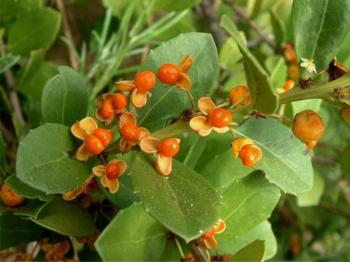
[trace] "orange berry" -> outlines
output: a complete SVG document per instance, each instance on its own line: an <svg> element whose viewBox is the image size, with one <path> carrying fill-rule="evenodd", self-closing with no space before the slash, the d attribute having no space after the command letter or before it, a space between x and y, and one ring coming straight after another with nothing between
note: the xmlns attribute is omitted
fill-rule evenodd
<svg viewBox="0 0 350 262"><path fill-rule="evenodd" d="M252 104L252 97L251 97L249 88L246 86L239 86L235 87L230 91L229 96L230 99L232 104L244 106L244 105L248 105Z"/></svg>
<svg viewBox="0 0 350 262"><path fill-rule="evenodd" d="M290 80L286 80L285 83L283 87L284 91L286 91L286 92L293 88L295 84L295 81L288 79Z"/></svg>
<svg viewBox="0 0 350 262"><path fill-rule="evenodd" d="M306 144L306 145L308 149L312 149L313 148L317 145L317 141L309 141L304 143Z"/></svg>
<svg viewBox="0 0 350 262"><path fill-rule="evenodd" d="M107 119L108 118L114 115L115 111L114 113L113 103L112 105L112 100L108 99L102 102L102 105L100 109L100 113L103 117Z"/></svg>
<svg viewBox="0 0 350 262"><path fill-rule="evenodd" d="M22 197L17 193L9 188L7 184L3 184L1 188L0 195L3 203L7 206L14 207L19 205L23 203L24 202L24 198Z"/></svg>
<svg viewBox="0 0 350 262"><path fill-rule="evenodd" d="M86 150L95 155L97 155L101 153L105 148L105 147L102 141L97 137L93 135L88 135L85 139L85 146Z"/></svg>
<svg viewBox="0 0 350 262"><path fill-rule="evenodd" d="M297 58L296 53L292 44L288 43L286 45L285 43L284 50L284 55L287 61L288 60L290 63L295 64L297 63Z"/></svg>
<svg viewBox="0 0 350 262"><path fill-rule="evenodd" d="M120 171L121 171L120 167L118 163L111 163L106 166L106 176L110 179L115 179L119 177L120 175Z"/></svg>
<svg viewBox="0 0 350 262"><path fill-rule="evenodd" d="M173 157L179 152L180 144L180 140L176 138L168 138L163 140L162 140L159 145L159 152L163 155L167 157Z"/></svg>
<svg viewBox="0 0 350 262"><path fill-rule="evenodd" d="M180 71L176 65L170 64L164 64L158 69L157 76L160 81L161 82L168 85L172 85L174 84L179 80L180 76Z"/></svg>
<svg viewBox="0 0 350 262"><path fill-rule="evenodd" d="M220 128L226 127L232 122L232 118L233 118L232 114L229 110L222 108L215 108L211 113L209 117L209 121L212 126Z"/></svg>
<svg viewBox="0 0 350 262"><path fill-rule="evenodd" d="M109 145L113 138L113 132L110 130L105 129L101 128L99 128L94 131L93 135L97 137L103 144L105 146Z"/></svg>
<svg viewBox="0 0 350 262"><path fill-rule="evenodd" d="M212 239L214 237L215 233L215 229L213 228L203 234L202 237L204 239L209 240L207 239Z"/></svg>
<svg viewBox="0 0 350 262"><path fill-rule="evenodd" d="M294 119L293 128L293 132L295 136L304 142L317 141L321 138L324 132L325 128L324 124L322 120L319 115L311 110L304 110L296 115Z"/></svg>
<svg viewBox="0 0 350 262"><path fill-rule="evenodd" d="M298 65L294 64L293 64L288 67L288 77L293 80L296 81L299 79L299 69Z"/></svg>
<svg viewBox="0 0 350 262"><path fill-rule="evenodd" d="M350 124L350 106L346 105L342 108L341 113L341 114L343 118L346 123Z"/></svg>
<svg viewBox="0 0 350 262"><path fill-rule="evenodd" d="M119 110L127 107L128 102L127 98L124 94L120 93L115 93L117 94L114 94L112 99L113 101L113 103L116 109Z"/></svg>
<svg viewBox="0 0 350 262"><path fill-rule="evenodd" d="M156 82L156 77L154 73L150 71L142 71L144 72L139 72L135 77L134 81L137 89L141 92L144 93L148 91L155 86Z"/></svg>
<svg viewBox="0 0 350 262"><path fill-rule="evenodd" d="M140 136L141 131L139 127L134 123L130 122L122 126L121 130L120 131L121 135L127 140L132 142L136 142Z"/></svg>
<svg viewBox="0 0 350 262"><path fill-rule="evenodd" d="M248 167L252 167L256 165L257 162L261 159L262 153L261 149L260 148L253 144L249 144L244 146L243 146L239 152L239 156L243 164L244 165Z"/></svg>
<svg viewBox="0 0 350 262"><path fill-rule="evenodd" d="M250 144L253 144L253 141L247 138L241 138L233 140L231 145L232 147L232 153L234 157L238 157L239 156L239 152L243 146Z"/></svg>

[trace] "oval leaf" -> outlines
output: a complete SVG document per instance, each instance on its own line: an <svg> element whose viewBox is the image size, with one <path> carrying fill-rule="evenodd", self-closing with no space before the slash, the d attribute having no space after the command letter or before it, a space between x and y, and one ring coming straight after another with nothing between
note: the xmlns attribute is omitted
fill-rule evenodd
<svg viewBox="0 0 350 262"><path fill-rule="evenodd" d="M336 54L350 27L350 1L346 0L293 0L292 17L292 23L294 42L297 54L299 59L304 58L309 59L313 59L318 72L326 68Z"/></svg>
<svg viewBox="0 0 350 262"><path fill-rule="evenodd" d="M64 235L75 236L86 236L93 235L95 231L94 221L90 215L86 211L81 209L77 206L70 202L66 202L59 198L55 198L55 199L46 205L37 218L30 218L33 222L48 229L59 233Z"/></svg>
<svg viewBox="0 0 350 262"><path fill-rule="evenodd" d="M62 193L72 190L80 186L84 180L88 177L90 170L86 164L70 158L68 152L73 149L72 139L68 127L57 124L45 124L35 129L30 131L20 144L17 155L16 171L17 176L21 181L30 186L43 192L51 194Z"/></svg>
<svg viewBox="0 0 350 262"><path fill-rule="evenodd" d="M68 67L62 66L58 68L59 74L53 77L45 84L42 95L42 121L44 122L59 123L67 125L71 125L76 121L86 116L88 109L88 89L84 78L79 73Z"/></svg>
<svg viewBox="0 0 350 262"><path fill-rule="evenodd" d="M145 61L143 68L149 70L156 72L161 65L167 63L177 64L187 55L192 55L193 59L193 65L189 72L192 82L192 93L195 100L209 93L210 89L213 85L219 68L218 56L215 44L211 35L202 33L185 33L169 41L162 44L151 52ZM138 111L140 124L145 126L154 130L162 127L172 118L177 118L187 109L191 108L191 103L187 97L186 92L182 91L175 87L171 87L162 85L159 80L146 106Z"/></svg>
<svg viewBox="0 0 350 262"><path fill-rule="evenodd" d="M99 237L95 244L97 250L103 261L154 261L159 259L165 247L167 239L167 230L150 216L145 211L141 204L136 203L128 208L120 211L116 217L112 220Z"/></svg>
<svg viewBox="0 0 350 262"><path fill-rule="evenodd" d="M152 216L170 230L187 241L193 240L198 237L210 228L218 219L218 210L219 198L216 192L207 181L191 169L187 167L175 160L173 162L173 173L168 177L161 176L154 168L154 161L147 156L139 155L135 160L130 172L136 192L146 209Z"/></svg>
<svg viewBox="0 0 350 262"><path fill-rule="evenodd" d="M247 137L255 141L253 142L260 147L263 153L262 158L254 168L264 171L268 180L278 186L285 192L290 193L295 195L307 191L311 189L313 181L313 171L310 154L306 154L305 145L294 136L291 130L276 120L270 119L257 119L249 118L243 125L236 129L237 134Z"/></svg>
<svg viewBox="0 0 350 262"><path fill-rule="evenodd" d="M265 241L260 240L256 240L248 245L242 249L236 254L234 256L230 257L228 261L252 261L259 262L264 261L264 260L266 253Z"/></svg>
<svg viewBox="0 0 350 262"><path fill-rule="evenodd" d="M220 210L220 217L226 222L227 228L222 235L222 238L231 238L243 235L256 226L268 218L269 218L273 210L279 201L280 195L280 190L275 186L267 181L260 172L254 172L248 176L235 182L223 195L223 204Z"/></svg>

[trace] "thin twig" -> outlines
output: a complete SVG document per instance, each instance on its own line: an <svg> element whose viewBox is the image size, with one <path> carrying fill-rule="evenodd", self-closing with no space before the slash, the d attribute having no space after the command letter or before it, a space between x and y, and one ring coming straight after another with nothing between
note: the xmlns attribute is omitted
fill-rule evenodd
<svg viewBox="0 0 350 262"><path fill-rule="evenodd" d="M223 29L220 27L219 22L219 18L215 9L215 1L214 3L210 0L203 0L201 4L200 5L201 10L201 14L207 23L210 30L217 45L218 47L222 44L225 39L226 35Z"/></svg>
<svg viewBox="0 0 350 262"><path fill-rule="evenodd" d="M5 78L7 86L9 90L9 98L15 114L19 122L22 127L25 126L25 122L21 106L19 98L17 92L15 88L15 80L11 70L7 70L9 71L5 71Z"/></svg>
<svg viewBox="0 0 350 262"><path fill-rule="evenodd" d="M231 3L233 11L243 20L260 36L262 40L268 44L272 49L276 49L276 45L272 39L257 25L255 21L251 20L250 18L242 8L236 5L233 1L228 0L225 2Z"/></svg>
<svg viewBox="0 0 350 262"><path fill-rule="evenodd" d="M64 30L64 34L67 39L75 46L76 46L76 42L71 31L67 15L67 12L65 4L63 0L56 0L56 4L58 9L62 15L62 19ZM78 70L79 68L79 63L73 51L67 46L68 53L71 65L74 69Z"/></svg>
<svg viewBox="0 0 350 262"><path fill-rule="evenodd" d="M195 261L208 262L210 261L210 257L208 257L205 251L200 247L199 246L195 241L191 241L189 244L189 247L193 256L195 259Z"/></svg>
<svg viewBox="0 0 350 262"><path fill-rule="evenodd" d="M330 204L322 202L320 203L319 203L318 207L323 209L333 214L345 217L346 219L350 219L350 213L340 208L339 208L333 204Z"/></svg>

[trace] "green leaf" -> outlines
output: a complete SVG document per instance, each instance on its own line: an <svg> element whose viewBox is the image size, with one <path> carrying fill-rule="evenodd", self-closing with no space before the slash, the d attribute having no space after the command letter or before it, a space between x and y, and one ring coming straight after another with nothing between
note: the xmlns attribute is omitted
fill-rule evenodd
<svg viewBox="0 0 350 262"><path fill-rule="evenodd" d="M318 205L324 191L325 183L325 182L321 175L316 172L314 172L313 186L312 187L309 191L302 193L297 196L297 201L299 206L304 207L312 206L316 206Z"/></svg>
<svg viewBox="0 0 350 262"><path fill-rule="evenodd" d="M235 41L232 37L228 37L223 44L220 50L220 51L219 55L221 64L227 68L231 70L233 70L232 69L236 63L242 59L242 56Z"/></svg>
<svg viewBox="0 0 350 262"><path fill-rule="evenodd" d="M293 0L292 17L292 22L294 42L298 58L313 59L318 72L326 68L336 54L350 27L350 2L347 0L340 0L336 1L328 0Z"/></svg>
<svg viewBox="0 0 350 262"><path fill-rule="evenodd" d="M157 220L170 230L187 241L187 242L198 237L210 228L218 219L218 210L219 198L216 192L205 179L189 168L174 159L173 164L173 173L168 177L161 176L154 168L155 165L153 160L143 155L138 155L133 164L130 170L130 174L133 181L136 193L148 212Z"/></svg>
<svg viewBox="0 0 350 262"><path fill-rule="evenodd" d="M121 17L125 12L125 11L130 4L130 0L117 0L119 1L111 0L102 0L103 5L107 8L111 9L114 16L119 17Z"/></svg>
<svg viewBox="0 0 350 262"><path fill-rule="evenodd" d="M206 146L202 152L194 149L194 153L201 155L194 169L209 181L211 185L215 187L218 191L222 192L226 190L236 179L242 178L247 175L253 171L253 169L244 166L239 159L233 157L231 148L232 136L233 135L213 134L204 141L203 142L203 138L199 138L200 144Z"/></svg>
<svg viewBox="0 0 350 262"><path fill-rule="evenodd" d="M193 84L191 91L196 101L200 97L208 94L215 81L219 67L217 51L215 44L211 35L203 33L185 33L162 44L151 52L145 61L143 69L151 70L155 73L161 65L165 63L170 63L177 64L187 55L192 55L193 59L193 65L189 72ZM159 80L146 106L137 111L140 120L140 124L153 130L159 129L165 126L168 121L172 118L177 118L187 109L191 107L191 103L187 97L186 92L182 91L175 87L170 87L162 85Z"/></svg>
<svg viewBox="0 0 350 262"><path fill-rule="evenodd" d="M268 218L269 218L273 210L277 204L280 197L280 192L278 188L272 184L269 183L263 176L261 172L254 172L248 176L235 182L223 195L223 204L220 209L220 217L226 222L227 228L222 235L223 238L230 238L240 236L244 234Z"/></svg>
<svg viewBox="0 0 350 262"><path fill-rule="evenodd" d="M6 93L3 87L1 85L0 87L0 111L4 110L5 112L10 113L11 113L11 106Z"/></svg>
<svg viewBox="0 0 350 262"><path fill-rule="evenodd" d="M145 211L143 207L140 204L136 203L126 209L121 210L105 229L98 239L95 244L97 250L103 261L154 261L159 259L165 247L167 239L167 230L150 216Z"/></svg>
<svg viewBox="0 0 350 262"><path fill-rule="evenodd" d="M43 201L47 201L51 199L52 196L44 194L44 193L29 186L18 179L15 175L11 175L6 179L5 183L13 190L23 197L29 199L38 199Z"/></svg>
<svg viewBox="0 0 350 262"><path fill-rule="evenodd" d="M46 81L57 73L56 67L52 64L44 61L45 55L45 50L36 50L31 52L30 58L28 63L25 68L23 73L21 76L18 86L18 90L23 94L35 100L40 100L41 98L42 90Z"/></svg>
<svg viewBox="0 0 350 262"><path fill-rule="evenodd" d="M36 218L47 203L36 200L26 200L25 203L24 203L17 207L11 207L4 205L0 200L0 213L12 213L12 214L21 216L30 217Z"/></svg>
<svg viewBox="0 0 350 262"><path fill-rule="evenodd" d="M6 168L6 145L2 135L0 131L0 176L3 176L5 174Z"/></svg>
<svg viewBox="0 0 350 262"><path fill-rule="evenodd" d="M230 260L228 261L255 261L257 262L264 261L265 256L266 252L265 241L259 240L257 240L245 247L236 254L228 259Z"/></svg>
<svg viewBox="0 0 350 262"><path fill-rule="evenodd" d="M24 12L36 9L42 6L42 0L1 0L0 3L0 21L5 21L7 22L17 16L18 16Z"/></svg>
<svg viewBox="0 0 350 262"><path fill-rule="evenodd" d="M219 243L218 248L218 252L221 254L234 254L249 244L256 240L264 240L266 248L266 259L270 259L276 254L277 250L277 242L274 234L272 230L271 225L268 221L264 221L246 233L240 236L231 238L223 238L222 234L216 236Z"/></svg>
<svg viewBox="0 0 350 262"><path fill-rule="evenodd" d="M275 184L285 192L290 193L295 195L310 190L312 186L313 176L313 172L310 155L305 153L305 145L301 142L293 135L291 130L276 120L270 119L257 119L249 118L243 125L236 129L237 134L243 136L248 137L253 140L255 144L261 148L262 152L262 158L254 168L264 171L266 177L270 182Z"/></svg>
<svg viewBox="0 0 350 262"><path fill-rule="evenodd" d="M284 25L282 20L278 17L275 11L271 10L270 13L270 18L273 31L276 45L279 48L281 48L283 44L286 40L286 30L285 25Z"/></svg>
<svg viewBox="0 0 350 262"><path fill-rule="evenodd" d="M202 1L200 0L179 0L175 1L171 0L157 0L154 8L158 10L171 11L182 11L186 9L188 9L195 6L196 5Z"/></svg>
<svg viewBox="0 0 350 262"><path fill-rule="evenodd" d="M0 75L4 72L9 69L17 63L19 63L18 62L20 58L19 56L15 56L10 54L7 54L0 58Z"/></svg>
<svg viewBox="0 0 350 262"><path fill-rule="evenodd" d="M238 30L234 24L228 16L224 15L221 19L220 25L234 38L243 56L244 66L245 71L248 85L250 89L252 96L254 100L254 109L258 110L264 113L272 113L276 111L279 104L278 97L275 91L270 82L268 74L266 72L246 46Z"/></svg>
<svg viewBox="0 0 350 262"><path fill-rule="evenodd" d="M25 243L35 240L39 240L42 237L43 229L33 223L29 220L20 217L7 214L2 214L0 217L0 250L11 247L17 246L18 244Z"/></svg>
<svg viewBox="0 0 350 262"><path fill-rule="evenodd" d="M20 144L17 155L16 171L16 175L21 181L30 186L41 191L49 194L62 193L78 188L89 175L90 170L85 163L71 159L68 153L73 147L72 138L68 127L57 124L45 124L30 131Z"/></svg>
<svg viewBox="0 0 350 262"><path fill-rule="evenodd" d="M37 224L48 229L64 235L75 236L86 236L93 235L95 230L94 220L89 213L70 202L65 201L57 197L52 201L46 205L44 209L40 212L38 218L31 218L32 221Z"/></svg>
<svg viewBox="0 0 350 262"><path fill-rule="evenodd" d="M45 7L35 9L22 13L10 28L8 39L8 47L10 51L16 54L24 55L28 54L31 50L43 48L44 49L48 49L52 44L56 38L59 31L61 19L60 14L52 9Z"/></svg>
<svg viewBox="0 0 350 262"><path fill-rule="evenodd" d="M347 171L345 172L350 173L350 162L348 161L350 156L350 146L347 146L343 152L341 153L340 158L340 163L342 170Z"/></svg>
<svg viewBox="0 0 350 262"><path fill-rule="evenodd" d="M84 79L81 75L69 67L62 66L58 68L59 74L50 79L44 86L42 97L42 121L47 122L60 123L70 125L86 116L88 109L88 88Z"/></svg>

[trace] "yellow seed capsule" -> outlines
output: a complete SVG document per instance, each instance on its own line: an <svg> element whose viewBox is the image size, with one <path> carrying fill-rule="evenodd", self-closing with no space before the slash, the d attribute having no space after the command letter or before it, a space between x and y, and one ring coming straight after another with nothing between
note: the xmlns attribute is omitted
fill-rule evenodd
<svg viewBox="0 0 350 262"><path fill-rule="evenodd" d="M239 152L243 146L250 144L253 144L253 141L251 139L245 138L241 138L233 140L231 145L232 147L232 153L234 157L238 157L239 156Z"/></svg>

